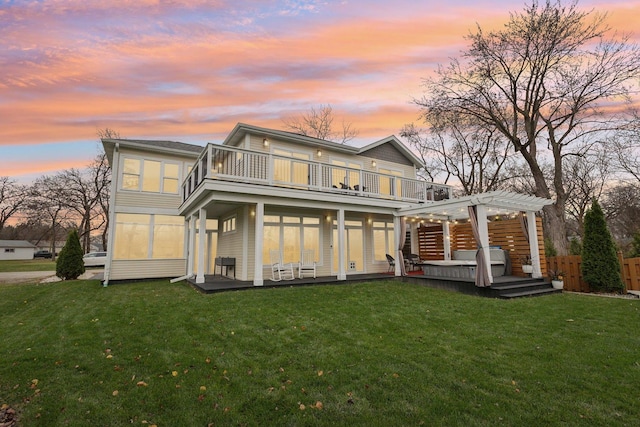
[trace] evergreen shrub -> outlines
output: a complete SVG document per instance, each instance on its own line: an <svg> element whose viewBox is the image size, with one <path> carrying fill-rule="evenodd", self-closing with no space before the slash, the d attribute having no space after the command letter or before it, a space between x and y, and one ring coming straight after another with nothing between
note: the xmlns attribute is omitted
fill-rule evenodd
<svg viewBox="0 0 640 427"><path fill-rule="evenodd" d="M65 245L61 251L56 262L56 276L64 280L72 280L76 279L85 272L85 268L83 258L83 251L81 247L78 234L76 230L72 230L68 235Z"/></svg>

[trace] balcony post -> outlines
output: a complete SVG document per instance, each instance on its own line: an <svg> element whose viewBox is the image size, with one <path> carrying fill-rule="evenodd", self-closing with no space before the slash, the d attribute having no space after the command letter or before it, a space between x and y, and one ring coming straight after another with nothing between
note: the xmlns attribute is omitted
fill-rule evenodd
<svg viewBox="0 0 640 427"><path fill-rule="evenodd" d="M337 280L346 280L346 276L345 265L346 261L345 234L345 213L344 209L338 209L337 214L337 227L338 263ZM335 250L335 246L336 242L334 242L334 252Z"/></svg>
<svg viewBox="0 0 640 427"><path fill-rule="evenodd" d="M199 211L199 219L198 242L198 259L196 281L197 285L205 282L204 272L205 266L205 252L206 230L206 222L207 216L206 209L202 208Z"/></svg>
<svg viewBox="0 0 640 427"><path fill-rule="evenodd" d="M263 286L264 282L263 277L263 266L264 262L263 257L264 233L264 202L257 202L255 208L255 221L254 264L254 277L253 282L254 286Z"/></svg>
<svg viewBox="0 0 640 427"><path fill-rule="evenodd" d="M213 150L212 144L208 143L210 144L207 144L207 151L208 149L207 156L207 169L205 177L206 176L211 176L212 166L213 162L212 158Z"/></svg>

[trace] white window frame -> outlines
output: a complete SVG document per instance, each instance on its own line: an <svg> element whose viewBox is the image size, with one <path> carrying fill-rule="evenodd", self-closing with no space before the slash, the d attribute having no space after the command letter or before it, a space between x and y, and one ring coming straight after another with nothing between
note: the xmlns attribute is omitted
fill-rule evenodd
<svg viewBox="0 0 640 427"><path fill-rule="evenodd" d="M160 194L179 195L184 177L182 176L183 172L183 163L178 161L173 161L150 158L132 155L122 155L120 161L120 176L118 188L119 191L130 192L138 192L148 194ZM142 187L144 179L144 161L151 161L160 163L160 172L159 181L160 187L158 192L142 190ZM139 169L138 189L123 188L124 165L125 159L138 161L140 169ZM168 164L178 166L178 173L176 178L178 182L176 192L164 192L165 166Z"/></svg>
<svg viewBox="0 0 640 427"><path fill-rule="evenodd" d="M374 237L374 231L385 231L385 254L389 246L389 242L387 239L391 238L391 248L395 250L395 229L393 220L381 219L373 219L370 227L371 231L371 239L372 243L371 250L371 257L374 264L385 264L389 262L385 259L376 259L376 241ZM375 224L377 222L381 222L385 223L385 227L376 227ZM395 258L396 256L393 252L389 255L391 255ZM390 235L389 237L389 231L391 231Z"/></svg>
<svg viewBox="0 0 640 427"><path fill-rule="evenodd" d="M304 250L304 230L305 226L309 228L318 228L318 243L317 266L323 266L323 215L314 215L294 214L275 212L270 212L264 216L275 216L279 217L279 222L272 222L264 221L263 226L279 226L279 246L282 247L284 240L284 226L291 227L298 224L300 228L300 246L301 250ZM291 217L300 218L300 223L285 223L283 219L285 217ZM313 218L318 219L318 224L304 224L304 218ZM263 267L269 267L270 260L263 260Z"/></svg>
<svg viewBox="0 0 640 427"><path fill-rule="evenodd" d="M235 214L230 216L223 219L222 224L222 235L227 235L232 234L237 232L237 215Z"/></svg>

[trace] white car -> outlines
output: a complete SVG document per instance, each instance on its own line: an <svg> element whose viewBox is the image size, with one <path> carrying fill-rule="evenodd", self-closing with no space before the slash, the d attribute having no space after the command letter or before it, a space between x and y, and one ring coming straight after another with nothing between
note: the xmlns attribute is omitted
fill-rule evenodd
<svg viewBox="0 0 640 427"><path fill-rule="evenodd" d="M83 259L85 267L104 267L106 262L107 252L91 252L84 255Z"/></svg>

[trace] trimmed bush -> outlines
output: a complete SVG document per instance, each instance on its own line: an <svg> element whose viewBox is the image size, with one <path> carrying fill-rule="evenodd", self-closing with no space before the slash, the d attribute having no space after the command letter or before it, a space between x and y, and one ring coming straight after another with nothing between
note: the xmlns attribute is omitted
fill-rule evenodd
<svg viewBox="0 0 640 427"><path fill-rule="evenodd" d="M585 216L583 245L582 252L582 263L581 268L583 277L593 291L614 292L620 293L624 290L624 286L621 276L621 269L614 242L606 224L603 212L597 201L594 199L591 207L587 212Z"/></svg>
<svg viewBox="0 0 640 427"><path fill-rule="evenodd" d="M61 251L56 262L56 276L64 280L72 280L76 279L85 272L85 268L83 260L83 251L81 247L78 234L76 230L74 230L69 233L65 245Z"/></svg>

